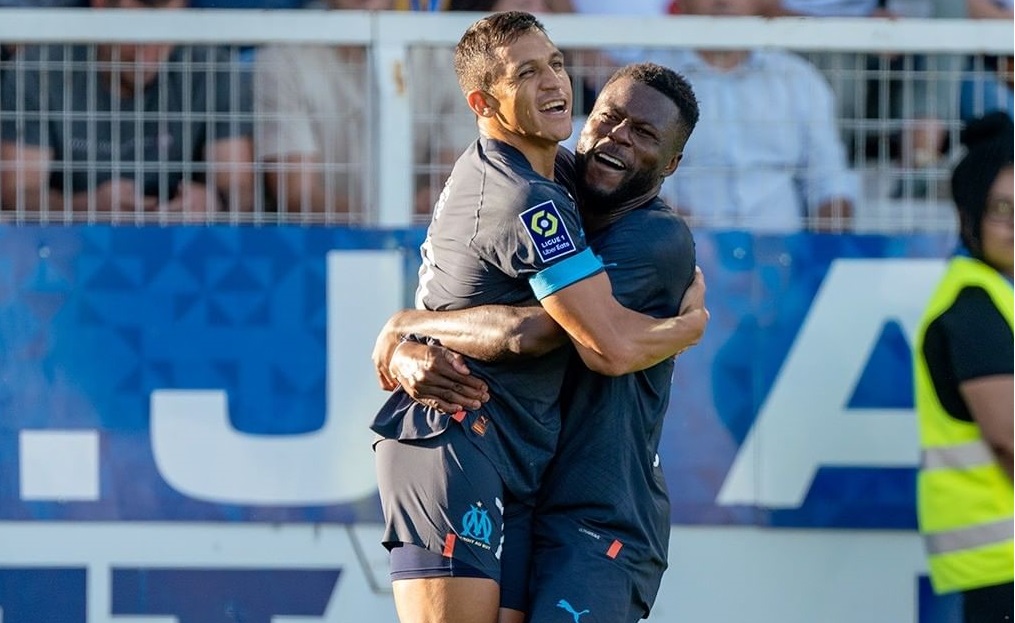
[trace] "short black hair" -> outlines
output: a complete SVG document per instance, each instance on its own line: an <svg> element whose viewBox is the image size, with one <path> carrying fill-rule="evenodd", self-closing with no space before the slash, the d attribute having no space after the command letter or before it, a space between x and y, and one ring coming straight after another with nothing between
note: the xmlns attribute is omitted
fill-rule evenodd
<svg viewBox="0 0 1015 623"><path fill-rule="evenodd" d="M511 44L526 33L535 32L546 34L545 27L536 17L529 13L518 11L508 11L496 13L478 20L471 25L462 36L454 50L454 68L462 91L466 94L474 90L488 91L503 70L494 55L495 49Z"/></svg>
<svg viewBox="0 0 1015 623"><path fill-rule="evenodd" d="M607 81L605 86L623 78L628 78L651 87L668 97L678 108L680 115L680 127L678 131L678 151L682 150L698 121L699 117L699 106L691 84L686 78L669 68L650 62L643 62L626 65L615 71Z"/></svg>

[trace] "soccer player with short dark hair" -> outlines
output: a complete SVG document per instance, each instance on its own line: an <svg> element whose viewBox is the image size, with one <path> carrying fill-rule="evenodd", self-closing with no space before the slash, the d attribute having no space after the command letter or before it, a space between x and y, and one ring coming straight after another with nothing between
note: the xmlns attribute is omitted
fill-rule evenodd
<svg viewBox="0 0 1015 623"><path fill-rule="evenodd" d="M515 583L532 587L524 605L531 621L557 620L563 610L587 621L634 622L648 615L666 566L670 516L668 495L656 452L669 399L673 358L640 371L612 377L589 369L579 358L571 357L561 400L563 424L555 457L543 476L534 516L531 570L511 568L520 558L504 557L504 594L517 594ZM557 179L576 177L576 193L593 250L603 258L619 302L657 318L703 308L703 282L696 277L693 237L684 221L657 196L663 179L674 171L698 116L697 102L688 82L672 71L654 64L637 64L616 71L599 96L578 143L576 164L561 150ZM385 329L393 335L408 331L426 333L473 357L512 360L518 351L540 353L567 340L540 308L497 307L440 313L414 311L398 313ZM491 400L473 412L481 418L500 391L485 376L483 385L466 375L463 359L438 347L399 346L390 370L413 396L437 408L454 410L488 394ZM466 366L475 372L480 364L473 360Z"/></svg>
<svg viewBox="0 0 1015 623"><path fill-rule="evenodd" d="M621 374L653 366L700 339L708 314L702 307L681 316L658 319L623 308L612 295L610 282L598 258L588 249L575 203L565 188L554 182L558 142L571 134L571 87L562 56L536 18L525 12L506 12L480 19L466 31L455 50L455 68L464 94L479 123L480 137L458 160L437 203L425 243L416 304L428 310L457 310L488 304L539 305L564 329L587 366L605 374ZM398 390L376 416L372 428L381 438L375 445L379 487L386 526L384 543L388 547L396 606L402 619L471 623L491 623L500 615L521 620L524 594L501 594L501 569L527 569L526 516L545 468L555 448L560 425L559 396L570 350L557 349L521 362L472 362L473 374L488 384L490 399L481 409L448 414L416 402ZM393 390L396 380L382 375L382 385Z"/></svg>

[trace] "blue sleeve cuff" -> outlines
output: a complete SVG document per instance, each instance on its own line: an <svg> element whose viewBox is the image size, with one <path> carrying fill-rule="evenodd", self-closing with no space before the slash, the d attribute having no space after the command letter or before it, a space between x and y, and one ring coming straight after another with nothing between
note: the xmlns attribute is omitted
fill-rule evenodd
<svg viewBox="0 0 1015 623"><path fill-rule="evenodd" d="M551 265L530 278L529 283L537 299L541 300L546 297L570 285L604 270L604 267L600 258L594 254L590 248L586 249L576 255Z"/></svg>

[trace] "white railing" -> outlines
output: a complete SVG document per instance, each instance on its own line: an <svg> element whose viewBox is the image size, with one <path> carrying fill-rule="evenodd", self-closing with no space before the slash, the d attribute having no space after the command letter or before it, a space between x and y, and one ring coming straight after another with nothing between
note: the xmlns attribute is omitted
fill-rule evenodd
<svg viewBox="0 0 1015 623"><path fill-rule="evenodd" d="M239 175L252 171L256 180L256 203L246 206L222 196L225 210L197 220L240 222L346 222L398 227L426 217L413 211L416 182L429 172L431 202L448 167L447 162L421 162L407 146L413 144L412 134L427 131L425 113L414 99L420 77L406 74L413 67L408 50L420 46L450 48L477 15L462 13L367 13L351 11L264 11L66 10L4 10L0 15L0 41L5 44L144 43L167 42L240 47L276 44L353 46L368 50L364 89L369 93L362 159L353 169L364 181L361 203L348 214L335 209L318 215L303 205L291 205L275 212L261 201L263 174L273 166L259 160L229 171L234 189ZM971 55L1013 53L1012 24L970 20L874 19L727 19L684 16L646 19L547 14L541 18L555 42L564 50L608 49L614 47L740 49L747 47L785 50L800 53L822 66L835 89L838 77L886 82L897 78L904 86L917 75L911 64L860 69L856 63L842 61L862 55L924 55L934 60L924 76L945 92L954 91L963 60ZM853 154L852 164L865 186L858 201L856 229L871 231L906 231L952 228L946 181L961 124L947 98L944 106L933 107L951 147L935 165L920 172L885 149L866 154L856 133L890 132L910 123L904 113L888 113L876 119L840 115L838 123ZM18 200L3 204L0 218L22 222L97 221L109 217L93 199L82 214L44 201L38 210ZM139 208L125 211L118 220L134 222L172 222L178 215ZM0 162L0 177L24 176L23 164L11 159ZM575 64L571 73L577 77L595 77L605 72L601 66ZM1 69L16 74L29 69L23 56L14 56ZM237 62L232 70L246 80L255 72L249 62ZM256 126L268 117L255 109L242 118ZM307 165L335 169L351 163L326 162ZM299 162L276 166L275 172L299 170ZM451 69L434 67L428 81ZM0 110L0 115L17 117L18 111ZM472 124L465 116L455 123Z"/></svg>

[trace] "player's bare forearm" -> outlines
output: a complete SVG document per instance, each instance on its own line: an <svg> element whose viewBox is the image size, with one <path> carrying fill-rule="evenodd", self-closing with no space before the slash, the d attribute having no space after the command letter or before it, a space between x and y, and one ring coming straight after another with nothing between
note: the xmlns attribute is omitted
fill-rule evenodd
<svg viewBox="0 0 1015 623"><path fill-rule="evenodd" d="M519 357L538 356L556 348L566 342L566 335L539 306L508 306L492 305L460 310L435 312L418 310L406 310L395 315L390 323L393 330L402 335L417 334L435 338L448 348L474 359L485 361L499 361Z"/></svg>
<svg viewBox="0 0 1015 623"><path fill-rule="evenodd" d="M709 312L703 308L690 311L680 316L663 319L652 319L648 322L644 321L645 316L633 319L617 321L625 326L620 331L629 330L631 337L623 348L605 354L584 346L576 341L575 346L584 363L593 370L609 376L617 376L646 369L681 353L698 343L703 335L709 319Z"/></svg>
<svg viewBox="0 0 1015 623"><path fill-rule="evenodd" d="M389 391L399 384L389 371L391 356L403 336L412 334L431 337L457 352L481 361L500 361L514 357L537 356L559 347L567 341L566 335L540 307L484 306L471 309L435 312L422 310L404 310L393 315L382 329L376 340L372 357L380 386Z"/></svg>
<svg viewBox="0 0 1015 623"><path fill-rule="evenodd" d="M658 319L624 308L613 298L606 274L600 274L581 281L543 299L542 303L552 317L567 331L586 365L591 369L605 375L616 376L648 368L691 347L701 339L710 316L704 305L704 279L699 269L681 304L679 317Z"/></svg>

